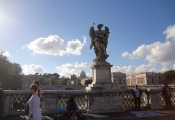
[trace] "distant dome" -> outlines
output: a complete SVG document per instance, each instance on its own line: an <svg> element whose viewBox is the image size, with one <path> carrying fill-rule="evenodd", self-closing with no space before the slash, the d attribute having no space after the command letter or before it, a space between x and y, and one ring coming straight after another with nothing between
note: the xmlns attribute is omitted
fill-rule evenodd
<svg viewBox="0 0 175 120"><path fill-rule="evenodd" d="M84 71L82 70L81 74L80 75L81 78L86 78L86 75Z"/></svg>

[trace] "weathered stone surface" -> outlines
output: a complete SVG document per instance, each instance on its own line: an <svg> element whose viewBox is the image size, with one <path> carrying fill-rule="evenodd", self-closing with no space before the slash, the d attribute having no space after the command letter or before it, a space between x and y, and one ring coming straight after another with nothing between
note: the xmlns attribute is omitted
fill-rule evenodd
<svg viewBox="0 0 175 120"><path fill-rule="evenodd" d="M163 107L161 104L159 91L161 90L159 89L148 89L148 90L150 93L150 97L151 109L162 109Z"/></svg>
<svg viewBox="0 0 175 120"><path fill-rule="evenodd" d="M92 66L93 74L93 83L91 84L112 84L111 77L111 69L112 65L94 65Z"/></svg>
<svg viewBox="0 0 175 120"><path fill-rule="evenodd" d="M122 94L119 93L114 96L91 96L90 101L90 106L87 108L89 108L88 111L90 113L102 113L111 112L124 111L122 100Z"/></svg>
<svg viewBox="0 0 175 120"><path fill-rule="evenodd" d="M55 110L56 102L56 96L54 95L46 95L44 96L43 109L43 113L50 113L54 111Z"/></svg>

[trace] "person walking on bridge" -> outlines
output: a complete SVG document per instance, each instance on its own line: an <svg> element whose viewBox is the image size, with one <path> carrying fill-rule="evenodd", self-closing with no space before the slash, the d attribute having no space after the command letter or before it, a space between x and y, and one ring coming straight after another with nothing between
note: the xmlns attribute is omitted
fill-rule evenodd
<svg viewBox="0 0 175 120"><path fill-rule="evenodd" d="M40 103L40 99L38 95L37 94L37 90L39 93L38 88L38 86L36 84L32 84L30 87L30 93L32 93L32 96L29 101L29 116L28 120L43 120L41 118Z"/></svg>
<svg viewBox="0 0 175 120"><path fill-rule="evenodd" d="M135 106L135 110L140 110L141 96L142 92L141 91L139 87L138 89L138 85L135 85L135 89L133 91L134 102Z"/></svg>

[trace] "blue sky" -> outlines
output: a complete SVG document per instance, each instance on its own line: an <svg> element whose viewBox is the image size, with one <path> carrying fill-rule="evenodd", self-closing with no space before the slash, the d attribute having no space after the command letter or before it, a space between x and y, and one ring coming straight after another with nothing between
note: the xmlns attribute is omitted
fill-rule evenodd
<svg viewBox="0 0 175 120"><path fill-rule="evenodd" d="M110 31L109 41L107 51L109 55L108 62L113 65L112 71L116 72L120 71L129 74L140 72L151 71L158 72L170 69L175 69L175 57L174 53L175 49L175 0L95 0L51 0L53 1L45 0L32 0L28 1L18 0L0 0L0 48L9 59L10 61L18 63L22 66L24 74L28 74L37 72L42 73L54 73L56 72L63 76L69 76L73 74L79 75L83 69L91 77L91 68L95 55L93 50L89 50L90 42L89 31L92 22L95 22L95 30L98 24L101 23L108 27Z"/></svg>

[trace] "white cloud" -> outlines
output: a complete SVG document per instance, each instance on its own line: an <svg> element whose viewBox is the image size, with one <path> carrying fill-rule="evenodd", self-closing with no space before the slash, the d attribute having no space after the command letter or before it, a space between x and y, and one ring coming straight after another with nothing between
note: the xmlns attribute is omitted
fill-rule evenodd
<svg viewBox="0 0 175 120"><path fill-rule="evenodd" d="M124 52L122 55L122 57L129 57L131 59L138 59L144 57L145 57L145 60L152 64L152 63L161 64L162 68L162 70L166 70L169 69L169 65L174 61L175 61L175 57L174 53L175 49L175 25L168 27L167 30L164 31L164 34L166 34L166 39L171 39L173 40L168 40L163 43L159 42L155 42L151 44L147 45L144 44L140 46L135 50L131 53L127 52Z"/></svg>
<svg viewBox="0 0 175 120"><path fill-rule="evenodd" d="M74 74L78 76L79 76L83 69L84 71L88 66L89 65L85 62L86 63L82 63L78 64L77 61L75 64L71 64L71 63L64 64L60 66L56 66L56 70L59 70L60 71L59 75L60 73L60 76L64 76L71 77L69 76Z"/></svg>
<svg viewBox="0 0 175 120"><path fill-rule="evenodd" d="M68 41L68 43L64 45L64 40L58 36L56 35L51 35L46 38L41 37L22 47L23 50L26 47L33 51L35 55L36 53L38 54L42 54L57 55L62 56L66 54L68 54L81 55L81 51L83 47L86 43L86 37L83 37L84 42L82 44L81 41L77 39L70 41Z"/></svg>
<svg viewBox="0 0 175 120"><path fill-rule="evenodd" d="M7 51L2 53L4 54L3 55L7 57L11 56L9 55L11 54Z"/></svg>
<svg viewBox="0 0 175 120"><path fill-rule="evenodd" d="M84 42L82 44L81 41L78 40L78 39L70 41L69 40L66 46L66 53L71 54L77 55L81 55L81 50L86 43L86 37L83 37Z"/></svg>
<svg viewBox="0 0 175 120"><path fill-rule="evenodd" d="M139 66L129 66L131 65L127 66L119 67L121 66L114 66L111 68L111 72L122 72L127 74L127 75L141 72L152 72L152 71L156 72L160 72L162 70L157 70L155 64L149 64L147 65L143 64Z"/></svg>
<svg viewBox="0 0 175 120"><path fill-rule="evenodd" d="M92 73L86 73L87 78L88 77L92 77Z"/></svg>
<svg viewBox="0 0 175 120"><path fill-rule="evenodd" d="M175 71L175 63L173 66L173 67Z"/></svg>
<svg viewBox="0 0 175 120"><path fill-rule="evenodd" d="M171 39L175 41L175 25L171 26L167 27L167 29L162 33L166 34L166 39Z"/></svg>
<svg viewBox="0 0 175 120"><path fill-rule="evenodd" d="M29 64L31 65L23 65L22 68L24 74L30 74L39 73L43 73L45 70L42 66L34 64Z"/></svg>
<svg viewBox="0 0 175 120"><path fill-rule="evenodd" d="M129 57L131 59L137 59L145 56L145 59L151 63L155 63L170 62L174 61L175 59L174 53L175 49L175 43L172 41L166 41L165 43L157 42L155 42L149 45L143 45L139 46L136 50L131 53L125 52L122 54L122 57Z"/></svg>

